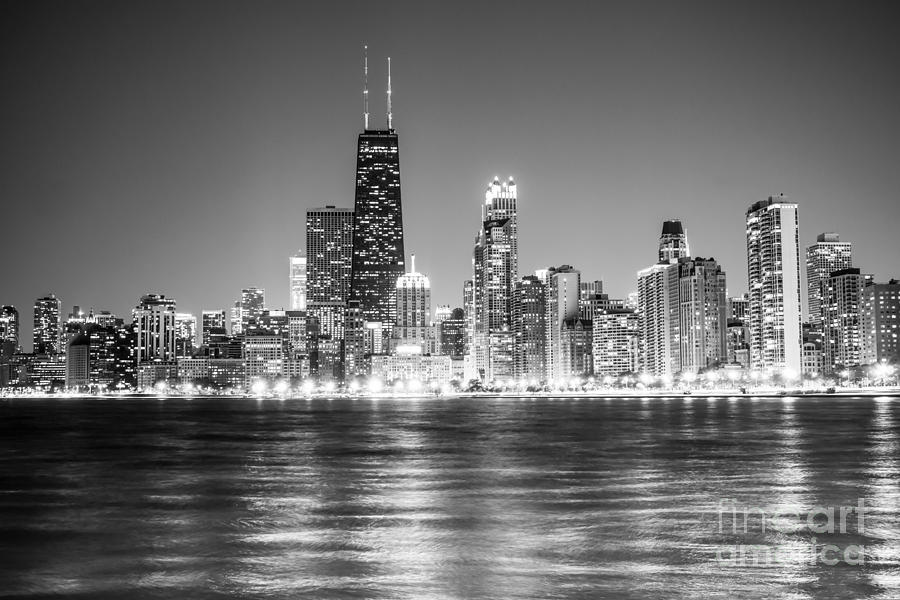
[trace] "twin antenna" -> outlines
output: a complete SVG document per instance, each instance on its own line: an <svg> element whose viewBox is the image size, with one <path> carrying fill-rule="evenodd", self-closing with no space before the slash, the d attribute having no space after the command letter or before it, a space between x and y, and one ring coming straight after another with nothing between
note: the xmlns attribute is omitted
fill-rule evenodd
<svg viewBox="0 0 900 600"><path fill-rule="evenodd" d="M368 85L368 67L367 44L364 48L364 90L363 94L364 98L364 129L368 131L369 127ZM391 60L388 56L388 75L387 98L387 124L388 130L392 129L392 116L391 97L392 93L391 88Z"/></svg>

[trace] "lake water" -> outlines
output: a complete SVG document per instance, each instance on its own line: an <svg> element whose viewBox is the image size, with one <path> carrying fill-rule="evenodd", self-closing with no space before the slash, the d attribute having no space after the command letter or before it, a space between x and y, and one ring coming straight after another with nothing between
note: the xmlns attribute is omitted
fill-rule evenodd
<svg viewBox="0 0 900 600"><path fill-rule="evenodd" d="M132 399L0 400L0 597L121 598L707 598L900 598L900 398L646 398L266 399Z"/></svg>

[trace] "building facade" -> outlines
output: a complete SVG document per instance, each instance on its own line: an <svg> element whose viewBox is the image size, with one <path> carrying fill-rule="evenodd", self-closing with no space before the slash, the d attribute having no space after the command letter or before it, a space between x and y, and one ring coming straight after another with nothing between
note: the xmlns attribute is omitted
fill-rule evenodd
<svg viewBox="0 0 900 600"><path fill-rule="evenodd" d="M821 325L823 317L821 308L827 291L827 280L833 272L853 267L852 254L852 244L848 242L841 242L839 234L835 233L820 233L815 243L806 248L806 264L809 322L815 325Z"/></svg>

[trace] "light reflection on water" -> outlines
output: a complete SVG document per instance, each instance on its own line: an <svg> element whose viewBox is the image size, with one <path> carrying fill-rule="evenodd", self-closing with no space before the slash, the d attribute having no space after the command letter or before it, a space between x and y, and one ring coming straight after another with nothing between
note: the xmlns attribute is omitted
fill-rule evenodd
<svg viewBox="0 0 900 600"><path fill-rule="evenodd" d="M220 399L5 401L0 407L0 553L0 596L185 597L546 598L694 598L698 597L895 598L900 594L900 400L889 398L722 398L489 399L265 400ZM855 506L861 496L869 507L863 530L814 535L801 514L816 506ZM779 513L764 533L752 519L747 534L718 528L721 501ZM777 546L780 561L766 568L717 562L717 551L737 544ZM812 536L821 544L866 546L865 566L811 564Z"/></svg>

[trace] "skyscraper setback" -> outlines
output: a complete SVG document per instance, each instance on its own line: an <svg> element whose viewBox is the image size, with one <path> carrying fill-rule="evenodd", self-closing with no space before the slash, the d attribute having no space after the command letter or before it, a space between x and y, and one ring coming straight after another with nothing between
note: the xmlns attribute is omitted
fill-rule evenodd
<svg viewBox="0 0 900 600"><path fill-rule="evenodd" d="M383 323L389 326L394 323L396 280L405 273L398 137L392 126L390 64L388 60L387 129L369 129L367 70L366 60L366 82L364 90L364 129L358 138L350 300L358 302L366 321Z"/></svg>

